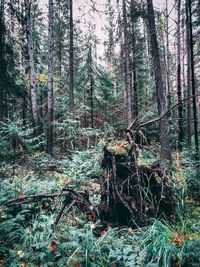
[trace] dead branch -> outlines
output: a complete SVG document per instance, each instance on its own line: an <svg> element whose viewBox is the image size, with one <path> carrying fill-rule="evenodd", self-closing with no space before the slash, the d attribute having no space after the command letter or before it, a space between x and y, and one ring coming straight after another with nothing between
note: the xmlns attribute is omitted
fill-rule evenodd
<svg viewBox="0 0 200 267"><path fill-rule="evenodd" d="M68 192L64 192L60 193L46 194L28 195L27 195L17 198L7 201L9 202L4 203L4 205L9 207L11 206L25 204L29 202L26 200L30 200L30 199L35 201L46 198L52 198L66 196L72 197L70 196L74 195L78 196L81 195L85 195L85 193L83 192L77 192L73 190L69 189L66 189L64 190Z"/></svg>
<svg viewBox="0 0 200 267"><path fill-rule="evenodd" d="M149 125L150 125L159 121L169 113L172 111L178 106L184 102L190 99L191 98L195 98L199 96L200 96L200 93L197 94L189 97L187 97L185 98L175 104L169 109L158 117L154 119L150 120L149 121L140 123L138 119L134 119L134 120L127 129L127 131L129 131L136 125L138 125L136 129L137 132L141 127L143 127Z"/></svg>
<svg viewBox="0 0 200 267"><path fill-rule="evenodd" d="M59 212L55 221L54 226L54 230L55 232L58 224L59 224L60 220L64 213L64 211L67 205L69 204L67 199L66 198L63 202L63 203ZM67 210L68 212L71 208L76 202L74 199L69 206Z"/></svg>

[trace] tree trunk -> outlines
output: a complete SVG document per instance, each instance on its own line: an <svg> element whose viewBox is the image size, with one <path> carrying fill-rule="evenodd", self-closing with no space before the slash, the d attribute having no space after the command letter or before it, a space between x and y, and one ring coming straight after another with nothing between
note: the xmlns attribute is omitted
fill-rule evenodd
<svg viewBox="0 0 200 267"><path fill-rule="evenodd" d="M181 10L181 0L178 0L177 3L177 52L176 50L177 56L177 60L176 64L177 64L176 68L177 68L176 78L177 96L179 105L178 106L178 148L181 152L182 149L184 133L183 132L183 105L181 101L182 100L181 83L181 59L180 61L181 53L181 45L180 28Z"/></svg>
<svg viewBox="0 0 200 267"><path fill-rule="evenodd" d="M129 61L129 56L128 37L127 23L126 4L126 0L122 0L123 8L123 22L124 40L124 63L124 80L125 82L124 99L126 111L126 121L128 128L132 121L132 110L131 91L131 77Z"/></svg>
<svg viewBox="0 0 200 267"><path fill-rule="evenodd" d="M106 60L108 71L111 76L113 76L114 66L114 50L115 46L114 41L114 19L113 15L114 11L112 7L111 0L107 0L107 4L108 20L108 43L106 49L106 54L107 60Z"/></svg>
<svg viewBox="0 0 200 267"><path fill-rule="evenodd" d="M193 99L192 97L193 107L194 127L194 131L195 143L196 156L198 157L199 150L198 133L198 121L196 104L196 100L195 93L196 95L195 82L194 64L193 38L192 21L191 1L192 0L187 0L188 9L189 19L189 24L190 42L190 48L191 72L191 77L192 93Z"/></svg>
<svg viewBox="0 0 200 267"><path fill-rule="evenodd" d="M167 92L168 108L172 107L171 106L171 94L170 77L170 73L169 69L170 61L169 63L170 58L169 41L169 17L168 4L168 0L166 0L166 20L165 24L166 36L166 70L167 74L166 72Z"/></svg>
<svg viewBox="0 0 200 267"><path fill-rule="evenodd" d="M191 64L190 45L190 37L189 20L188 7L187 0L186 1L185 5L186 7L186 31L187 49L187 95L188 99L187 104L187 139L188 147L191 148L192 146L192 119L191 115L192 113L191 106L192 108L192 103L191 94L192 96L191 87Z"/></svg>
<svg viewBox="0 0 200 267"><path fill-rule="evenodd" d="M49 13L48 32L48 114L47 133L47 154L48 152L51 156L52 155L53 147L53 0L49 0Z"/></svg>
<svg viewBox="0 0 200 267"><path fill-rule="evenodd" d="M158 114L159 116L166 112L167 106L165 91L163 84L161 71L161 67L159 51L155 22L154 12L152 0L147 0L148 14L148 22L151 46L153 60L154 66L154 71L156 87L157 102L158 108ZM161 148L161 157L165 160L169 160L170 162L172 161L170 143L169 144L168 134L168 130L167 119L165 115L159 122L159 136Z"/></svg>
<svg viewBox="0 0 200 267"><path fill-rule="evenodd" d="M58 7L58 13L59 23L59 27L58 32L59 30L59 37L58 52L58 60L59 68L58 66L59 71L58 72L60 80L60 84L61 84L62 68L62 43L61 45L62 39L61 24L61 0L59 0Z"/></svg>
<svg viewBox="0 0 200 267"><path fill-rule="evenodd" d="M1 73L0 80L0 121L2 121L4 117L4 88L3 84L4 68L5 64L4 63L4 33L5 29L4 20L4 0L1 1L0 10L0 75Z"/></svg>
<svg viewBox="0 0 200 267"><path fill-rule="evenodd" d="M138 115L138 98L137 85L137 81L136 64L136 48L135 31L135 23L134 19L135 13L135 4L134 0L131 0L131 15L132 37L131 42L132 40L132 68L133 86L133 113L134 117L137 117Z"/></svg>
<svg viewBox="0 0 200 267"><path fill-rule="evenodd" d="M91 122L91 126L93 129L94 125L94 103L93 99L94 83L93 75L92 64L92 49L90 44L89 51L89 61L88 59L89 67L89 71L88 75L89 73L90 87L90 108Z"/></svg>
<svg viewBox="0 0 200 267"><path fill-rule="evenodd" d="M70 0L70 46L69 53L70 53L69 57L70 63L69 61L70 67L70 71L69 75L70 83L70 110L73 114L74 110L74 51L73 32L73 0Z"/></svg>
<svg viewBox="0 0 200 267"><path fill-rule="evenodd" d="M36 81L36 77L34 59L33 43L32 26L32 22L31 5L31 1L27 0L25 0L25 4L26 20L26 30L28 47L29 67L30 84L32 112L33 122L34 126L38 126L39 124L38 111L37 104L37 100Z"/></svg>

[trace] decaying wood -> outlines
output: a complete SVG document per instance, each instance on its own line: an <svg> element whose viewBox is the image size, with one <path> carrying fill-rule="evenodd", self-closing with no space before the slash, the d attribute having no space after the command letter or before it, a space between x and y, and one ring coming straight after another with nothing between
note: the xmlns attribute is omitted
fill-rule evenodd
<svg viewBox="0 0 200 267"><path fill-rule="evenodd" d="M116 224L131 225L136 227L146 225L152 217L163 216L169 219L174 216L175 206L175 201L172 184L170 178L170 173L167 173L159 164L144 166L138 164L138 147L133 138L129 129L127 132L127 138L128 142L119 142L112 146L105 147L102 165L104 172L101 182L101 202L98 206L98 210L101 220L111 222Z"/></svg>
<svg viewBox="0 0 200 267"><path fill-rule="evenodd" d="M65 192L49 194L43 194L29 195L25 195L21 197L10 200L8 202L4 203L4 206L11 207L9 206L14 206L22 204L25 204L29 202L27 201L37 201L46 198L51 198L62 197L64 196L70 200L75 198L75 197L80 200L82 197L82 199L85 198L85 200L89 201L88 196L88 194L84 192L79 192L69 189L65 189Z"/></svg>

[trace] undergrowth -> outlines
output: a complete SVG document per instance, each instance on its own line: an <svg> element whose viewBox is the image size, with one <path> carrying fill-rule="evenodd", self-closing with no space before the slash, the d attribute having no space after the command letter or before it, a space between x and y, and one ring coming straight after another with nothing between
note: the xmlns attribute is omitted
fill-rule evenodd
<svg viewBox="0 0 200 267"><path fill-rule="evenodd" d="M1 202L0 211L0 266L24 267L66 266L70 267L85 266L124 267L128 266L143 267L172 267L177 266L181 267L200 266L200 225L199 221L200 213L197 199L200 192L197 186L193 194L194 179L199 186L199 184L194 178L198 174L185 151L181 157L175 155L176 163L173 173L173 185L177 193L177 217L170 222L165 221L160 218L155 219L151 225L139 229L125 228L116 228L109 224L105 230L104 225L99 222L90 221L87 215L74 208L69 212L65 212L55 232L53 225L64 198L39 200L35 202L7 208L4 204L11 199L23 197L25 195L61 192L67 188L90 191L90 201L97 204L100 197L99 177L103 174L100 165L105 139L97 145L83 151L77 151L64 156L60 159L51 159L47 155L36 150L27 153L27 162L22 169L20 164L16 164L14 175L12 165L1 164L0 195ZM151 152L141 152L141 164L151 164L153 159Z"/></svg>

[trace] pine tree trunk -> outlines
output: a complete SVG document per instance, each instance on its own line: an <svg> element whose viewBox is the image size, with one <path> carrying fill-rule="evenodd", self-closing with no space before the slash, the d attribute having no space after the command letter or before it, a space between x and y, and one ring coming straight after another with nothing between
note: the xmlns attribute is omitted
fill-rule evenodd
<svg viewBox="0 0 200 267"><path fill-rule="evenodd" d="M194 55L193 42L193 38L192 21L192 17L191 4L191 0L187 0L188 9L189 19L189 24L190 42L190 52L191 76L192 93L193 99L192 97L193 107L194 126L195 148L197 157L198 156L199 150L198 131L198 120L197 113L196 100L195 93L196 95L195 82L194 63Z"/></svg>
<svg viewBox="0 0 200 267"><path fill-rule="evenodd" d="M189 18L188 9L187 0L186 1L185 5L186 7L186 31L187 49L187 95L188 99L187 104L187 139L188 147L191 148L192 146L192 115L191 117L192 112L191 107L192 107L192 103L191 94L192 96L191 87L191 64L190 45L190 35L189 22Z"/></svg>
<svg viewBox="0 0 200 267"><path fill-rule="evenodd" d="M128 128L131 123L132 121L132 107L131 88L131 78L129 58L129 54L128 35L127 23L126 4L126 0L122 0L123 8L123 21L124 39L124 80L125 82L124 99L126 111L126 121Z"/></svg>
<svg viewBox="0 0 200 267"><path fill-rule="evenodd" d="M59 30L59 38L58 53L58 60L59 68L58 66L59 72L58 70L59 77L61 80L62 72L62 44L61 46L62 39L61 24L60 20L61 18L61 0L59 0L58 7L58 13L59 23L59 27L58 32Z"/></svg>
<svg viewBox="0 0 200 267"><path fill-rule="evenodd" d="M153 60L154 66L154 71L156 87L157 102L158 108L158 114L159 116L166 112L167 107L167 103L165 94L165 90L163 85L160 59L159 50L156 31L155 22L154 12L152 0L147 0L148 14L148 22L151 46ZM167 119L165 115L159 122L159 136L161 148L161 156L164 160L168 160L171 162L172 159L171 154L171 150L169 141L168 137L168 133L169 129L168 130Z"/></svg>
<svg viewBox="0 0 200 267"><path fill-rule="evenodd" d="M177 52L176 50L177 56L177 63L176 61L177 66L176 81L177 92L178 104L179 102L178 109L178 149L181 150L182 150L182 145L184 136L183 127L183 105L181 101L182 100L181 83L181 58L180 60L181 54L181 45L180 28L181 10L181 0L178 0L177 3Z"/></svg>
<svg viewBox="0 0 200 267"><path fill-rule="evenodd" d="M167 92L168 108L172 107L171 106L171 94L170 77L170 73L169 68L170 62L170 58L169 41L169 17L168 4L168 0L166 0L166 21L165 25L166 35L166 70L167 74L166 72Z"/></svg>
<svg viewBox="0 0 200 267"><path fill-rule="evenodd" d="M4 0L1 1L0 10L0 75L1 73L0 80L0 120L1 122L4 118L4 88L3 84L4 68L5 64L4 63L4 30L5 32L4 23Z"/></svg>
<svg viewBox="0 0 200 267"><path fill-rule="evenodd" d="M74 110L74 46L73 48L74 44L73 37L74 37L73 32L73 0L70 0L70 46L69 53L70 53L69 57L70 63L69 61L70 67L70 71L69 75L70 81L70 109L73 114Z"/></svg>
<svg viewBox="0 0 200 267"><path fill-rule="evenodd" d="M94 126L94 103L93 99L94 83L93 75L92 64L92 48L90 44L89 51L89 56L88 60L89 66L89 74L88 72L89 76L90 90L90 110L91 124L92 129Z"/></svg>
<svg viewBox="0 0 200 267"><path fill-rule="evenodd" d="M135 31L135 23L134 19L135 13L135 4L134 0L131 0L131 15L132 37L131 42L132 40L132 68L133 86L133 113L134 117L137 117L138 115L138 102L137 81L136 64L136 48Z"/></svg>
<svg viewBox="0 0 200 267"><path fill-rule="evenodd" d="M53 96L53 0L49 0L49 14L48 33L48 114L47 133L47 154L48 152L51 156L52 155L53 147L53 99L54 101Z"/></svg>
<svg viewBox="0 0 200 267"><path fill-rule="evenodd" d="M38 111L37 104L37 100L36 81L36 77L34 60L33 41L32 28L32 24L31 5L31 1L27 0L25 0L25 4L26 20L26 30L28 47L29 67L30 84L32 112L33 122L34 126L38 126L39 124Z"/></svg>

